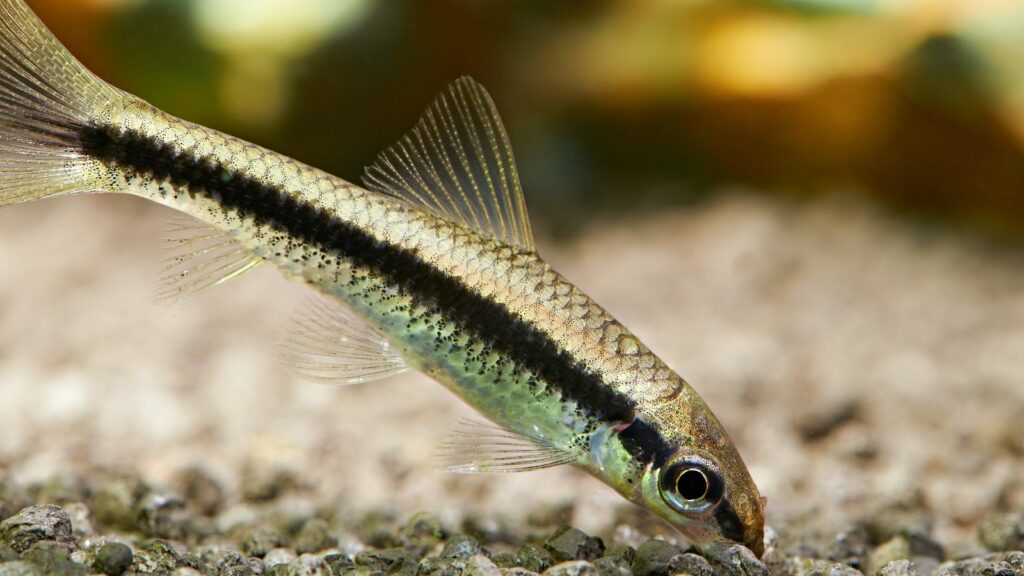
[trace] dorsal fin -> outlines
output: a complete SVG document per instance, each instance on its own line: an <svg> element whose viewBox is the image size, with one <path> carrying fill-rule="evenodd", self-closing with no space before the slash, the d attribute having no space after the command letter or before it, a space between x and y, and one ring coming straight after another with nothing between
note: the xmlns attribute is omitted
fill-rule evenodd
<svg viewBox="0 0 1024 576"><path fill-rule="evenodd" d="M510 142L494 104L487 91L470 77L462 77L450 85L427 109L416 126L394 145L380 154L375 163L366 168L363 181L369 189L392 197L451 220L509 244L533 250L534 242Z"/></svg>

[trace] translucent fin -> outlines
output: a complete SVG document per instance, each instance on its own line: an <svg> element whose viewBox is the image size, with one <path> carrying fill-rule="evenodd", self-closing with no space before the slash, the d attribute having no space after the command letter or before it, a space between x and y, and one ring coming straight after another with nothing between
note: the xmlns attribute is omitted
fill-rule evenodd
<svg viewBox="0 0 1024 576"><path fill-rule="evenodd" d="M88 173L88 160L78 151L80 129L89 125L115 102L124 100L127 96L99 79L77 62L21 0L0 0L0 207L54 195L92 191L95 186Z"/></svg>
<svg viewBox="0 0 1024 576"><path fill-rule="evenodd" d="M530 225L509 139L492 100L484 88L469 77L461 77L432 103L413 130L379 156L375 163L365 169L364 182L368 188L430 211L509 244L533 250L534 246Z"/></svg>
<svg viewBox="0 0 1024 576"><path fill-rule="evenodd" d="M532 471L572 463L578 460L577 455L536 439L530 439L506 430L493 424L473 419L461 419L442 444L436 458L437 467L443 471L459 473L507 473Z"/></svg>
<svg viewBox="0 0 1024 576"><path fill-rule="evenodd" d="M167 255L161 278L153 295L159 302L179 303L193 295L241 276L262 264L263 260L254 255L224 231L187 216L175 216L167 223L166 233Z"/></svg>
<svg viewBox="0 0 1024 576"><path fill-rule="evenodd" d="M341 305L320 296L311 299L297 316L283 346L283 360L303 378L315 382L346 385L370 382L402 373L409 368L403 358L378 331Z"/></svg>

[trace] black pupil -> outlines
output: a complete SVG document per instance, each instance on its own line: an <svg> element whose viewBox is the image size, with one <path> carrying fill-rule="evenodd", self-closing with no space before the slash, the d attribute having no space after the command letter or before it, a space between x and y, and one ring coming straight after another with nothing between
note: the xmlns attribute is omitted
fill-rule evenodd
<svg viewBox="0 0 1024 576"><path fill-rule="evenodd" d="M676 484L677 492L680 496L687 500L696 500L702 498L707 494L709 486L707 478L704 473L697 469L692 468L683 472L679 477Z"/></svg>

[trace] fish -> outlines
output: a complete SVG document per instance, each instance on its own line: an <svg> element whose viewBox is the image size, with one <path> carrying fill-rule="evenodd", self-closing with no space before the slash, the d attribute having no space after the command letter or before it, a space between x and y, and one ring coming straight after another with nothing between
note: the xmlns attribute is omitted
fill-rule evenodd
<svg viewBox="0 0 1024 576"><path fill-rule="evenodd" d="M724 427L694 389L618 321L542 259L535 244L510 141L491 95L469 76L457 79L431 103L415 126L366 168L360 186L243 140L179 119L101 80L79 63L21 0L0 0L0 207L79 193L112 193L139 196L179 211L169 230L170 255L158 296L177 302L268 264L312 288L311 303L297 315L284 348L286 361L308 379L341 384L371 383L413 368L437 381L474 408L483 419L452 424L438 463L453 472L520 472L570 464L582 468L629 500L661 517L710 557L741 569L764 552L764 501Z"/></svg>

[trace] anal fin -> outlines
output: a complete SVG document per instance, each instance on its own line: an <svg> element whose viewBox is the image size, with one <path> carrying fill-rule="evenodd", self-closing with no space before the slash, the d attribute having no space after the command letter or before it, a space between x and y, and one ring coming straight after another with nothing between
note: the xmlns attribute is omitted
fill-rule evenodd
<svg viewBox="0 0 1024 576"><path fill-rule="evenodd" d="M305 379L317 382L342 385L364 383L386 378L403 372L409 368L401 356L379 332L339 303L334 302L321 295L311 299L296 317L283 345L283 361Z"/></svg>
<svg viewBox="0 0 1024 576"><path fill-rule="evenodd" d="M533 471L576 462L578 455L555 446L541 439L531 439L487 422L465 418L460 420L441 446L436 456L436 466L439 470L458 473L509 473Z"/></svg>
<svg viewBox="0 0 1024 576"><path fill-rule="evenodd" d="M167 253L159 282L154 291L154 296L159 302L179 303L189 297L243 275L261 265L263 261L239 243L228 233L188 216L175 216L166 225L165 249Z"/></svg>

